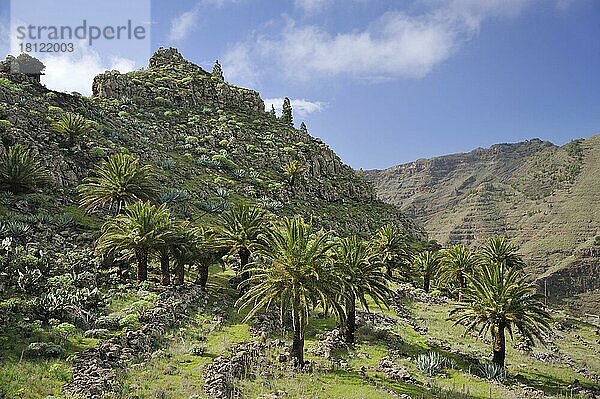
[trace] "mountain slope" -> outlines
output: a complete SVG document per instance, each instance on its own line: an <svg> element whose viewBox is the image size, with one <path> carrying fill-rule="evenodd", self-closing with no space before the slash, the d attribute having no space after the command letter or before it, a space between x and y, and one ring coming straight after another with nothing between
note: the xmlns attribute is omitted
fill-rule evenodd
<svg viewBox="0 0 600 399"><path fill-rule="evenodd" d="M37 195L46 195L46 199L30 209L29 213L76 211L76 187L100 161L110 154L123 151L135 154L154 167L161 189L160 197L182 216L193 219L211 219L231 203L242 200L260 204L273 212L286 215L301 213L312 217L315 225L337 230L340 234L367 234L387 222L400 224L409 230L414 230L413 224L395 208L375 199L372 186L353 171L322 141L283 123L264 111L264 103L257 92L233 86L186 60L174 49L160 49L151 57L148 69L122 74L112 70L94 78L92 98L50 91L21 75L3 74L0 80L0 113L2 140L5 146L20 143L38 153L52 176L52 183ZM60 133L53 131L52 123L67 112L84 115L91 128L70 147ZM287 185L283 166L291 159L298 159L306 171L296 186L292 188ZM10 197L2 218L19 217L13 214L15 198Z"/></svg>
<svg viewBox="0 0 600 399"><path fill-rule="evenodd" d="M600 135L584 140L577 140L561 147L537 139L520 143L495 145L488 149L477 149L465 154L458 154L419 160L387 169L364 172L367 178L374 182L378 196L386 202L400 206L406 213L422 223L431 237L445 244L461 242L477 245L492 235L508 235L519 245L529 264L531 272L546 279L545 287L551 296L563 297L600 288L598 281L598 258L595 251L584 250L593 246L594 237L600 233Z"/></svg>

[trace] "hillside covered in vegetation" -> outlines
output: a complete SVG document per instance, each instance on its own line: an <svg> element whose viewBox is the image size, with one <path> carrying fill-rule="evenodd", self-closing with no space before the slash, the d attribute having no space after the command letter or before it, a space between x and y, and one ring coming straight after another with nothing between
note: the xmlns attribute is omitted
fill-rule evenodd
<svg viewBox="0 0 600 399"><path fill-rule="evenodd" d="M184 59L174 48L157 50L146 69L124 74L112 70L94 78L92 98L50 91L23 73L0 72L0 356L0 399L61 398L67 399L188 398L592 398L600 396L600 365L598 361L600 327L589 320L551 309L531 279L518 247L504 237L493 237L470 248L464 245L442 246L395 206L377 200L371 184L346 165L322 141L309 135L305 123L295 129L289 100L285 100L281 117L266 111L259 93L227 84L218 62L210 73Z"/></svg>
<svg viewBox="0 0 600 399"><path fill-rule="evenodd" d="M537 139L515 144L497 144L488 149L477 149L472 152L419 160L380 171L366 171L366 177L374 183L379 197L389 203L397 205L405 212L423 225L430 236L443 244L462 243L476 246L495 235L506 235L518 244L532 274L538 277L541 289L546 289L551 299L566 300L573 312L598 314L600 308L599 304L598 251L600 243L600 190L598 170L600 170L600 135L587 139L575 140L561 147Z"/></svg>

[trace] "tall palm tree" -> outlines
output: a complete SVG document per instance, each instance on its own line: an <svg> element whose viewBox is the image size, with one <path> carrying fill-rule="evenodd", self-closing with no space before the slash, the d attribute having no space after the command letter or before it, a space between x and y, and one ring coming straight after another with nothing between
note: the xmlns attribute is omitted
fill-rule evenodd
<svg viewBox="0 0 600 399"><path fill-rule="evenodd" d="M424 291L428 293L430 289L430 284L431 280L437 276L439 272L440 258L439 253L430 251L424 251L414 256L413 261L413 266L419 274L423 279L423 287Z"/></svg>
<svg viewBox="0 0 600 399"><path fill-rule="evenodd" d="M30 191L38 185L48 180L48 173L39 160L38 156L25 147L19 144L15 144L4 151L0 154L0 185L4 188L16 193L25 192Z"/></svg>
<svg viewBox="0 0 600 399"><path fill-rule="evenodd" d="M533 343L535 338L543 342L543 333L548 331L551 317L545 310L541 300L542 296L535 293L535 285L527 281L526 277L518 267L510 267L497 262L484 262L477 274L468 276L470 283L463 296L462 301L450 312L450 318L454 320L456 324L462 324L466 326L467 332L478 328L480 335L489 333L493 339L493 362L504 367L506 354L505 332L508 331L512 339L514 328Z"/></svg>
<svg viewBox="0 0 600 399"><path fill-rule="evenodd" d="M345 317L342 323L342 332L347 343L354 343L356 312L356 301L369 312L368 297L372 298L379 307L388 306L388 301L393 293L387 286L388 277L382 270L381 264L371 251L367 243L354 236L338 240L334 249L333 259L336 271L340 274L342 282L342 290L341 294L345 308Z"/></svg>
<svg viewBox="0 0 600 399"><path fill-rule="evenodd" d="M520 269L524 269L524 263L518 252L518 248L514 245L509 243L505 237L492 237L480 251L479 255L482 262L486 262L499 263L510 268L514 267Z"/></svg>
<svg viewBox="0 0 600 399"><path fill-rule="evenodd" d="M237 302L240 309L250 308L245 320L255 317L257 312L272 305L278 305L283 319L284 312L289 312L293 325L293 340L291 355L298 367L304 366L304 335L308 320L310 308L321 304L326 310L331 309L339 315L343 315L343 309L337 301L341 283L334 272L328 259L328 253L332 247L331 234L323 232L313 233L312 223L308 223L300 216L283 219L283 226L265 235L265 243L256 253L264 261L253 268L251 277L241 284L250 288Z"/></svg>
<svg viewBox="0 0 600 399"><path fill-rule="evenodd" d="M228 211L221 215L221 225L215 228L216 234L216 242L220 247L225 248L234 254L238 254L240 261L240 269L242 272L242 280L248 279L250 273L246 270L253 249L261 242L261 237L268 227L268 222L267 213L259 207L251 206L247 204L241 203L235 205Z"/></svg>
<svg viewBox="0 0 600 399"><path fill-rule="evenodd" d="M472 274L477 264L476 256L463 244L457 244L443 251L441 257L441 269L440 280L449 286L457 294L457 298L460 300L462 293L467 288L467 277Z"/></svg>
<svg viewBox="0 0 600 399"><path fill-rule="evenodd" d="M381 260L385 267L387 275L391 278L394 270L399 270L401 274L405 274L409 265L412 254L412 250L408 236L398 227L389 224L378 229L372 241L373 248L378 253Z"/></svg>
<svg viewBox="0 0 600 399"><path fill-rule="evenodd" d="M67 137L69 147L73 145L77 137L84 133L89 127L89 122L82 115L71 113L66 113L61 116L58 122L52 123L52 128L57 132L65 134Z"/></svg>
<svg viewBox="0 0 600 399"><path fill-rule="evenodd" d="M105 223L102 228L102 235L97 244L97 251L110 254L121 253L128 259L135 258L137 265L137 278L139 282L147 280L148 262L150 255L160 251L164 247L171 234L172 224L169 213L164 205L158 207L147 202L138 202L126 207L124 213Z"/></svg>
<svg viewBox="0 0 600 399"><path fill-rule="evenodd" d="M156 193L155 184L152 178L150 165L141 165L140 159L128 154L116 154L111 156L96 169L94 177L88 177L79 188L81 199L81 205L87 211L106 205L111 209L115 206L117 214L121 213L123 207L137 201L145 201L151 199Z"/></svg>

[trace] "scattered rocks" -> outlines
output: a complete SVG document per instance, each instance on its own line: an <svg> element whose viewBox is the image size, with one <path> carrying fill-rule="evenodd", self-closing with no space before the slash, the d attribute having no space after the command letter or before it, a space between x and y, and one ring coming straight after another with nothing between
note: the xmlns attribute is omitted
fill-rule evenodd
<svg viewBox="0 0 600 399"><path fill-rule="evenodd" d="M398 381L411 382L413 379L406 367L398 365L389 357L386 356L380 359L377 366L377 370L383 372L387 378Z"/></svg>
<svg viewBox="0 0 600 399"><path fill-rule="evenodd" d="M180 322L183 315L203 298L205 292L200 286L172 288L161 293L157 306L143 313L140 319L144 324L140 329L127 332L117 337L111 338L101 343L98 348L90 349L77 354L73 366L73 380L63 389L68 393L81 396L87 399L100 399L104 394L115 391L118 387L115 371L122 368L136 358L148 358L155 354L154 348L158 338L170 328Z"/></svg>

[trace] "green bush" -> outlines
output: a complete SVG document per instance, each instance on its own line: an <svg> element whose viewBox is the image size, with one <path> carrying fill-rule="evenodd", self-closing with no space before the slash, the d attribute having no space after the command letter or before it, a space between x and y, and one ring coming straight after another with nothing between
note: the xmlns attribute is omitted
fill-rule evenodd
<svg viewBox="0 0 600 399"><path fill-rule="evenodd" d="M600 246L600 236L596 236L594 240L594 245L596 246Z"/></svg>
<svg viewBox="0 0 600 399"><path fill-rule="evenodd" d="M0 132L5 132L9 131L12 126L11 122L7 120L0 120Z"/></svg>

